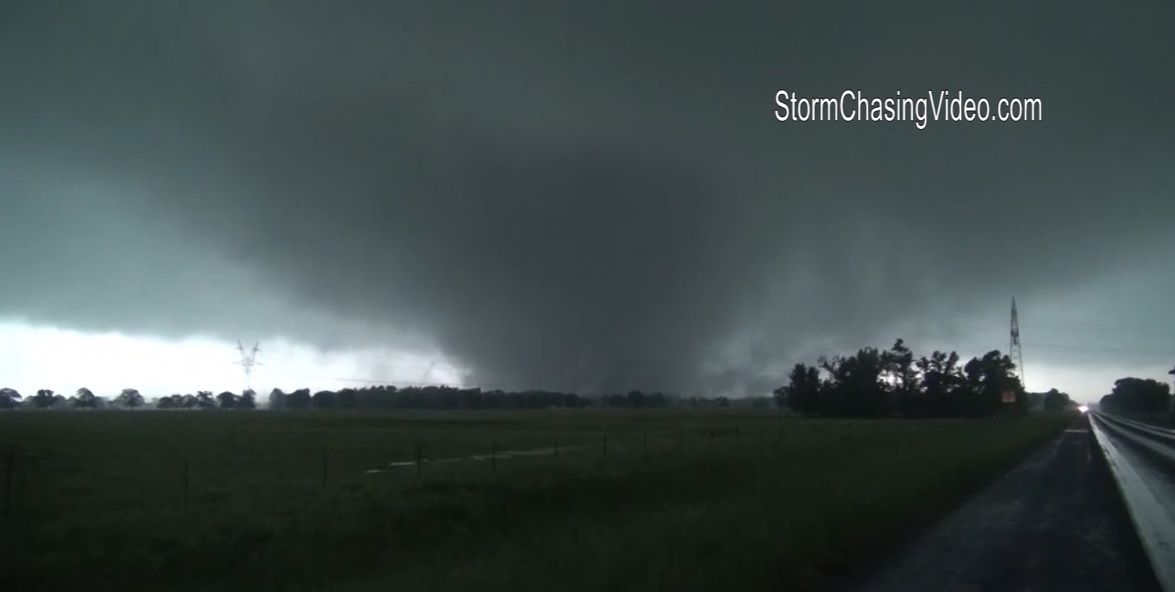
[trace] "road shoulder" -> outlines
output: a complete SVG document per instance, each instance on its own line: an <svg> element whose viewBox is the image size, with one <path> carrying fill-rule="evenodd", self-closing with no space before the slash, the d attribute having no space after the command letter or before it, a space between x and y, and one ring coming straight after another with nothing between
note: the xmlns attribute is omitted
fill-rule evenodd
<svg viewBox="0 0 1175 592"><path fill-rule="evenodd" d="M964 505L900 550L880 570L863 578L856 589L871 591L975 591L980 590L1155 591L1159 588L1100 452L1096 449L1085 423L1069 429L970 499Z"/></svg>

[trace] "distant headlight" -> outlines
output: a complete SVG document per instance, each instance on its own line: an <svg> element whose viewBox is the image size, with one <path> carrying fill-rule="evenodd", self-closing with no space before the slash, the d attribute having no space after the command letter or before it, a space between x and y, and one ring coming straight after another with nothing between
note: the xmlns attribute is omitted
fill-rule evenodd
<svg viewBox="0 0 1175 592"><path fill-rule="evenodd" d="M1083 414L1088 412L1089 408L1087 405L1080 405L1078 408L1079 411L1083 413Z"/></svg>

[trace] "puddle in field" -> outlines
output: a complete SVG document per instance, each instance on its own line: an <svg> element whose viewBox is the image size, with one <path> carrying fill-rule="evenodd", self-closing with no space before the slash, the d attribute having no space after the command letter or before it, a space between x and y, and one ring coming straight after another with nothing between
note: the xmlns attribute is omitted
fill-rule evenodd
<svg viewBox="0 0 1175 592"><path fill-rule="evenodd" d="M491 454L477 454L465 456L434 459L425 458L421 460L421 464L429 464L471 461L488 461L494 458L501 460L523 457L550 456L563 452L578 450L580 446L570 447L548 447L520 450L506 450ZM387 466L392 468L413 467L418 463L414 460L388 462ZM386 471L382 468L367 469L364 474L378 474Z"/></svg>

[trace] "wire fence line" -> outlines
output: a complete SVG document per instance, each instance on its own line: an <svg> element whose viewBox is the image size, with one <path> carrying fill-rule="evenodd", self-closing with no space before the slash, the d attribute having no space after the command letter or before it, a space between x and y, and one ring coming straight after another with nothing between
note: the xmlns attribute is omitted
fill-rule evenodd
<svg viewBox="0 0 1175 592"><path fill-rule="evenodd" d="M255 458L225 459L205 454L182 454L152 462L127 459L125 465L88 466L84 488L55 478L68 470L71 460L48 454L30 455L20 446L10 446L3 450L3 516L6 523L54 518L64 506L88 507L98 512L169 511L191 514L255 494L295 490L299 496L332 495L373 485L411 488L427 482L475 482L537 472L573 470L579 472L634 470L662 461L714 459L731 454L766 454L784 444L787 431L781 426L757 426L724 425L673 429L608 429L546 430L520 434L507 431L478 438L478 442L448 443L442 434L402 438L381 449L362 451L353 446L332 446L326 443L283 454L279 461L262 452Z"/></svg>

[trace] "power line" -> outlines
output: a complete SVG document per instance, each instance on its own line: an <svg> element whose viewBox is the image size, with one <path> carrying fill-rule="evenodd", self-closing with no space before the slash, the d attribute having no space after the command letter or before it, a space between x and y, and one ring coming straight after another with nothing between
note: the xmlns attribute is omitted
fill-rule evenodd
<svg viewBox="0 0 1175 592"><path fill-rule="evenodd" d="M1033 347L1054 348L1077 349L1130 353L1136 353L1160 355L1172 355L1173 351L1169 349L1165 350L1158 348L1139 348L1123 347L1107 345L1085 344L1042 343L1032 342L1027 344Z"/></svg>
<svg viewBox="0 0 1175 592"><path fill-rule="evenodd" d="M1013 297L1011 304L1011 313L1009 329L1009 356L1017 361L1021 382L1025 383L1025 377L1022 346L1027 345L1036 348L1056 348L1079 349L1127 353L1141 353L1157 355L1170 355L1170 351L1147 348L1134 348L1095 344L1075 344L1030 342L1024 345L1020 339L1020 326L1017 306ZM347 383L374 385L395 385L412 387L451 386L463 383L458 377L454 383L430 381L439 362L432 360L422 375L415 378L384 378L331 376L304 374L271 369L275 373L289 377ZM982 334L1001 330L997 327L974 327L943 332L919 331L898 332L904 339L938 339ZM246 381L250 380L253 367L261 365L256 359L260 344L255 344L252 350L247 353L238 339L237 348L242 358L239 362L246 374ZM534 388L521 385L491 382L464 386L468 388L476 387L485 389L526 390ZM854 345L830 343L818 344L816 349L853 350L861 348L860 342ZM1026 323L1024 327L1076 327L1082 323ZM806 358L793 358L786 364L803 363L810 361ZM1093 328L1089 323L1084 326Z"/></svg>

